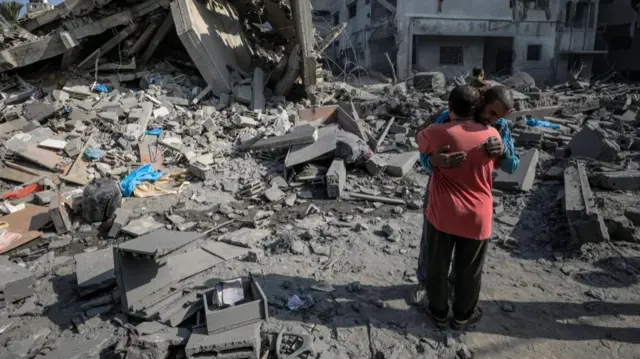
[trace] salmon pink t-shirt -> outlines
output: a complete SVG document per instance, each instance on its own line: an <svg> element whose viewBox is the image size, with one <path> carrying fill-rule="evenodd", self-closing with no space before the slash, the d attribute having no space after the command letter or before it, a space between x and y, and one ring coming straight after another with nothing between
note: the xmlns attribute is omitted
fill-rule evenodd
<svg viewBox="0 0 640 359"><path fill-rule="evenodd" d="M432 154L440 147L448 145L451 152L463 151L467 153L467 159L455 167L434 169L429 185L429 196L426 216L430 223L442 232L466 238L481 240L487 239L491 236L492 228L493 205L492 192L492 172L499 164L499 159L490 156L482 145L489 137L501 138L498 132L495 128L478 123L452 122L443 124L434 124L418 133L417 140L420 152Z"/></svg>

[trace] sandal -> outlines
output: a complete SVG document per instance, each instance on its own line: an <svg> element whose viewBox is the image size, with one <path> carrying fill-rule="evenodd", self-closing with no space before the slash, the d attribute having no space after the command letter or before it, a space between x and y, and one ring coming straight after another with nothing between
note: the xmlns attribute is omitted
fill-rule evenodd
<svg viewBox="0 0 640 359"><path fill-rule="evenodd" d="M476 307L471 315L468 319L462 321L457 319L454 319L451 323L451 327L456 330L462 330L478 322L482 319L483 315L483 310L477 307Z"/></svg>

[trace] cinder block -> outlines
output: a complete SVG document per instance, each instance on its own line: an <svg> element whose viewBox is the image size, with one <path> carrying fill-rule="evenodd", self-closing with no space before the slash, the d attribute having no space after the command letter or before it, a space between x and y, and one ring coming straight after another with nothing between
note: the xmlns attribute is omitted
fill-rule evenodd
<svg viewBox="0 0 640 359"><path fill-rule="evenodd" d="M207 328L207 333L210 335L228 331L254 323L258 323L263 320L267 320L269 316L267 298L259 285L252 275L248 278L243 278L242 283L245 290L245 295L249 294L250 298L245 298L245 301L228 308L218 309L214 307L213 296L216 292L215 288L203 293L203 303L205 312Z"/></svg>
<svg viewBox="0 0 640 359"><path fill-rule="evenodd" d="M337 198L341 197L341 194L346 182L346 168L343 159L334 159L325 176L327 189L327 193L328 197L333 198Z"/></svg>
<svg viewBox="0 0 640 359"><path fill-rule="evenodd" d="M417 150L396 155L390 158L389 162L386 168L386 173L398 177L402 177L408 173L415 165L418 160L419 160L420 154Z"/></svg>
<svg viewBox="0 0 640 359"><path fill-rule="evenodd" d="M530 191L535 180L536 174L536 168L539 158L539 153L537 149L531 149L522 155L520 159L520 163L515 173L509 174L499 169L497 171L497 175L493 182L494 188L507 191Z"/></svg>
<svg viewBox="0 0 640 359"><path fill-rule="evenodd" d="M5 256L0 256L0 293L3 297L0 301L0 308L4 307L6 303L12 303L28 297L32 295L34 291L33 287L35 282L33 275L28 269L20 267L20 266L10 261Z"/></svg>
<svg viewBox="0 0 640 359"><path fill-rule="evenodd" d="M608 241L610 238L608 230L602 218L596 205L592 192L590 188L584 163L580 162L572 162L566 167L564 172L565 204L565 212L568 220L573 243L579 245L588 242L595 242Z"/></svg>
<svg viewBox="0 0 640 359"><path fill-rule="evenodd" d="M597 181L598 187L610 190L636 190L640 189L640 171L636 170L625 170L623 171L615 171L600 173L597 177Z"/></svg>
<svg viewBox="0 0 640 359"><path fill-rule="evenodd" d="M211 168L207 165L200 164L195 162L192 162L189 167L189 171L195 176L199 178L204 181L205 181L210 178L211 172Z"/></svg>
<svg viewBox="0 0 640 359"><path fill-rule="evenodd" d="M246 325L232 330L226 331L213 335L208 335L204 328L199 328L193 331L185 348L185 353L188 358L205 358L228 359L259 359L261 344L261 339L260 332L261 322Z"/></svg>

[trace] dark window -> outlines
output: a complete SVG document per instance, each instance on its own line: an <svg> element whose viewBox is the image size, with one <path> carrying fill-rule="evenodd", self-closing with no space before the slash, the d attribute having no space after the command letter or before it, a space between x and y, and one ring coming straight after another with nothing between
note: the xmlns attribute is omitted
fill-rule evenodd
<svg viewBox="0 0 640 359"><path fill-rule="evenodd" d="M568 1L566 4L565 13L565 24L566 26L570 26L570 22L572 17L573 7L573 3L572 1Z"/></svg>
<svg viewBox="0 0 640 359"><path fill-rule="evenodd" d="M629 36L612 36L607 39L608 49L613 51L616 50L625 50L630 49L633 41L633 38Z"/></svg>
<svg viewBox="0 0 640 359"><path fill-rule="evenodd" d="M365 4L369 4L370 2L370 0L365 0Z"/></svg>
<svg viewBox="0 0 640 359"><path fill-rule="evenodd" d="M541 59L541 52L542 46L540 45L528 45L527 50L527 61L540 61Z"/></svg>
<svg viewBox="0 0 640 359"><path fill-rule="evenodd" d="M338 25L340 21L340 16L339 12L337 12L333 14L333 25Z"/></svg>
<svg viewBox="0 0 640 359"><path fill-rule="evenodd" d="M348 5L347 9L348 11L348 19L350 19L354 18L357 14L357 1L354 2Z"/></svg>
<svg viewBox="0 0 640 359"><path fill-rule="evenodd" d="M444 46L440 48L440 65L463 65L463 47L448 47Z"/></svg>

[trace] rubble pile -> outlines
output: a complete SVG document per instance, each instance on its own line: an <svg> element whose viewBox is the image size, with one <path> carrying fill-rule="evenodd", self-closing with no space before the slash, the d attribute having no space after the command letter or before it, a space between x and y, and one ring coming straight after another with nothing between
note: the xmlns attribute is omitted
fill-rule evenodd
<svg viewBox="0 0 640 359"><path fill-rule="evenodd" d="M106 348L121 358L267 358L296 358L319 354L324 359L334 357L322 338L289 330L268 330L270 314L276 309L298 310L314 302L297 294L285 299L286 305L271 302L257 275L211 277L213 271L225 271L240 261L258 263L266 256L315 254L330 268L331 245L309 228L297 233L283 221L293 213L302 222L322 221L357 232L367 230L363 224L352 225L354 213L335 216L322 207L344 202L355 203L360 216L367 216L387 204L395 215L421 210L425 183L418 184L416 129L446 103L447 86L441 73L420 73L419 81L358 86L324 79L315 59L346 26L338 25L327 39L315 39L309 20L310 8L294 2L293 9L271 0L261 2L170 0L84 2L68 0L57 7L27 20L3 38L1 75L2 117L0 122L2 201L0 223L0 303L10 318L43 315L44 279L72 276L73 290L71 311L60 315L74 333L56 338L47 327L7 343L4 349L17 357L74 358L89 357ZM635 191L640 189L639 88L617 84L590 84L578 80L549 89L537 89L529 76L520 75L504 83L513 87L517 109L508 117L522 162L514 175L498 171L494 181L496 221L514 225L518 220L504 212L510 197L533 192L540 177L564 182L564 209L572 245L612 240L639 242L640 216L633 208L611 218L593 191ZM110 317L118 328L113 335L90 338L92 318ZM388 242L398 242L402 229L390 222L381 231ZM149 199L174 201L169 211L155 211ZM328 283L313 290L332 292ZM12 328L0 325L0 334ZM49 70L34 71L33 64Z"/></svg>

